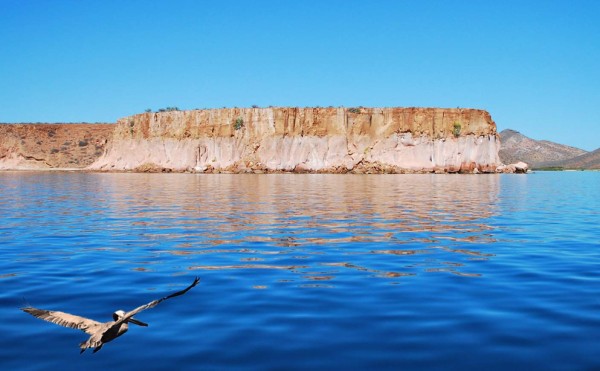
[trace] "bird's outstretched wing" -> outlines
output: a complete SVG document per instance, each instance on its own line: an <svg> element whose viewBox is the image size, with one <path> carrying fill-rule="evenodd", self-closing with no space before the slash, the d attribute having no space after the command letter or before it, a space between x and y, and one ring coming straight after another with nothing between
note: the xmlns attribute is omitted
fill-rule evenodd
<svg viewBox="0 0 600 371"><path fill-rule="evenodd" d="M96 321L82 317L58 311L43 310L31 307L20 308L27 313L28 313L37 318L62 326L81 330L89 334L94 334L94 329L103 324Z"/></svg>
<svg viewBox="0 0 600 371"><path fill-rule="evenodd" d="M200 279L196 277L192 284L183 290L179 291L167 296L160 299L155 300L147 304L138 307L128 312L122 317L114 323L111 327L119 326L123 322L127 321L136 314L144 310L155 307L157 305L161 302L168 299L185 294L188 291L199 283Z"/></svg>

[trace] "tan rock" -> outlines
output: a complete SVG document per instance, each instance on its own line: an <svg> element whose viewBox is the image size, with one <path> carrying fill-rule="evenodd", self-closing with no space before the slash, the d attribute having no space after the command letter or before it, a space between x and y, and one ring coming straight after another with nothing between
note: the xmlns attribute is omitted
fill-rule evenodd
<svg viewBox="0 0 600 371"><path fill-rule="evenodd" d="M441 170L445 172L493 172L499 164L496 127L487 111L468 109L409 108L263 108L241 109L225 109L145 113L118 120L113 139L103 156L89 168L96 170L130 170L147 163L179 171L190 169L205 173L209 167L213 171L243 171L255 169L253 163L260 163L259 169L263 171L328 172L432 172ZM456 123L460 128L460 133L456 134Z"/></svg>
<svg viewBox="0 0 600 371"><path fill-rule="evenodd" d="M518 163L506 165L503 164L498 166L496 169L497 174L498 173L527 173L528 171L528 166L526 163L522 162L518 162Z"/></svg>
<svg viewBox="0 0 600 371"><path fill-rule="evenodd" d="M528 164L527 164L523 162L518 162L514 164L516 174L517 173L527 173L528 169Z"/></svg>

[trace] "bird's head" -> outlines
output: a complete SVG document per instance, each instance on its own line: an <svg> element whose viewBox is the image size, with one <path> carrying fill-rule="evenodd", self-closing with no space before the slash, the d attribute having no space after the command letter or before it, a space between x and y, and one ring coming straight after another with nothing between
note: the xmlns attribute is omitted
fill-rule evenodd
<svg viewBox="0 0 600 371"><path fill-rule="evenodd" d="M116 321L125 316L125 312L122 310L118 310L114 312L112 316L113 316L113 320Z"/></svg>
<svg viewBox="0 0 600 371"><path fill-rule="evenodd" d="M130 317L124 322L129 322L135 324L139 326L147 327L149 325L132 317ZM113 317L114 321L117 321L126 315L126 313L122 310L118 310L113 313Z"/></svg>

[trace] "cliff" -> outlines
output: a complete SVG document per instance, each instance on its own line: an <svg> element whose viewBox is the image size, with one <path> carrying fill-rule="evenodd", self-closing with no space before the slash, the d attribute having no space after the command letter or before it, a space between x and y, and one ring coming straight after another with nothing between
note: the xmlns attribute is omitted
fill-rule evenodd
<svg viewBox="0 0 600 371"><path fill-rule="evenodd" d="M471 109L410 108L278 108L242 108L144 113L121 119L117 122L112 140L101 157L88 168L94 170L145 170L215 172L275 172L279 171L316 172L493 172L500 163L498 156L499 143L494 122L486 111Z"/></svg>
<svg viewBox="0 0 600 371"><path fill-rule="evenodd" d="M115 126L114 124L0 124L0 170L23 169L41 169L72 168L79 169L87 167L100 157L104 152L106 145L112 136Z"/></svg>

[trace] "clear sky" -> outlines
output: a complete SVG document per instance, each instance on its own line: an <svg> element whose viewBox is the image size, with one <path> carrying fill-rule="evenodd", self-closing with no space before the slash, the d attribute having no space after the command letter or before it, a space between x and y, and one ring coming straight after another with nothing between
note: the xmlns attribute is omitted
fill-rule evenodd
<svg viewBox="0 0 600 371"><path fill-rule="evenodd" d="M181 109L262 106L406 106L479 108L489 110L500 131L509 127L533 138L550 140L590 150L600 147L600 1L570 0L566 1L486 0L455 1L383 0L277 0L220 1L95 0L0 0L0 122L113 122L120 117L173 105Z"/></svg>

